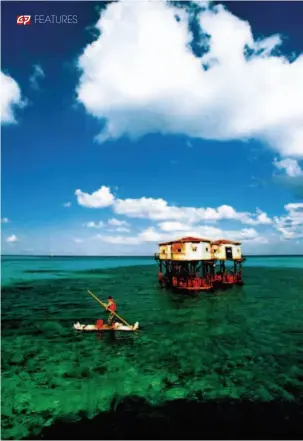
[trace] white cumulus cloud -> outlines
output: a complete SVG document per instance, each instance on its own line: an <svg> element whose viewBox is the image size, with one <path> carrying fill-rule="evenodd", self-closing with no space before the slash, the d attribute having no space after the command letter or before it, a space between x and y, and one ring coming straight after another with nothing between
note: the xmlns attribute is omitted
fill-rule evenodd
<svg viewBox="0 0 303 441"><path fill-rule="evenodd" d="M288 158L278 161L276 158L273 163L274 165L277 169L285 171L286 175L293 178L294 177L303 176L303 171L299 164L299 162L295 159Z"/></svg>
<svg viewBox="0 0 303 441"><path fill-rule="evenodd" d="M221 5L207 7L198 15L198 25L202 34L208 42L204 53L199 57L194 54L189 45L193 37L188 25L191 13L164 2L135 2L119 1L107 6L96 25L99 35L97 39L86 47L78 62L81 75L77 91L78 101L84 105L88 113L107 123L99 137L101 141L118 138L125 135L135 139L148 133L183 134L197 138L223 140L255 138L263 141L283 156L303 157L303 54L291 61L276 52L282 41L279 35L270 35L266 38L255 40L250 24L229 12Z"/></svg>
<svg viewBox="0 0 303 441"><path fill-rule="evenodd" d="M8 236L6 240L6 242L10 243L14 243L19 241L19 239L15 234L11 234L13 235Z"/></svg>
<svg viewBox="0 0 303 441"><path fill-rule="evenodd" d="M239 240L246 243L267 243L268 239L260 234L252 228L245 228L241 230L237 230L225 231L221 229L210 226L196 226L195 228L184 231L181 235L173 231L167 232L159 231L154 227L150 227L142 231L135 236L115 236L97 235L96 238L108 243L126 245L140 245L146 243L158 243L162 241L173 240L186 236L192 236L206 238L213 240L222 238L226 238L232 240Z"/></svg>
<svg viewBox="0 0 303 441"><path fill-rule="evenodd" d="M287 213L286 215L278 217L278 216L274 218L275 226L277 230L281 233L283 238L288 239L296 239L303 238L303 203L290 203L284 206Z"/></svg>
<svg viewBox="0 0 303 441"><path fill-rule="evenodd" d="M1 223L5 224L3 223L9 223L9 219L5 217L1 219Z"/></svg>
<svg viewBox="0 0 303 441"><path fill-rule="evenodd" d="M116 227L114 230L114 231L122 233L127 233L131 231L131 229L126 227Z"/></svg>
<svg viewBox="0 0 303 441"><path fill-rule="evenodd" d="M98 222L90 221L85 223L82 225L88 228L103 228L104 226L104 222L100 221Z"/></svg>
<svg viewBox="0 0 303 441"><path fill-rule="evenodd" d="M113 204L114 200L114 196L111 192L109 187L103 186L100 189L90 194L83 192L79 189L76 190L75 193L79 205L90 208L102 208L107 207Z"/></svg>
<svg viewBox="0 0 303 441"><path fill-rule="evenodd" d="M143 197L138 199L116 199L113 208L116 213L135 218L146 218L154 220L173 220L178 222L183 221L191 223L202 221L217 221L226 219L238 221L245 224L267 224L271 222L266 213L258 209L256 213L238 212L232 207L227 205L222 205L216 208L179 207L170 205L163 198L156 199ZM187 225L180 223L175 225L179 226L180 231L185 230ZM169 224L162 224L161 228L169 228Z"/></svg>
<svg viewBox="0 0 303 441"><path fill-rule="evenodd" d="M256 212L255 219L250 219L250 221L246 221L245 223L253 225L263 224L261 225L271 224L272 222L272 221L266 213L259 209L257 209Z"/></svg>
<svg viewBox="0 0 303 441"><path fill-rule="evenodd" d="M17 82L10 76L5 74L1 70L1 124L9 124L16 123L14 112L16 108L21 108L25 106L25 102L22 99L21 94L21 90Z"/></svg>
<svg viewBox="0 0 303 441"><path fill-rule="evenodd" d="M63 206L66 208L72 207L70 206L72 205L71 202L65 202L67 203L63 203Z"/></svg>
<svg viewBox="0 0 303 441"><path fill-rule="evenodd" d="M108 224L111 226L120 227L128 227L129 225L129 223L128 222L124 220L121 220L113 218L108 220Z"/></svg>
<svg viewBox="0 0 303 441"><path fill-rule="evenodd" d="M255 213L245 212L239 212L229 205L222 205L216 208L206 207L178 207L173 205L169 205L168 202L161 198L156 199L152 198L143 197L135 199L130 198L124 199L115 198L109 187L103 186L99 189L91 194L85 193L80 190L76 190L78 204L90 208L102 208L112 206L113 213L133 218L138 218L162 221L170 221L174 224L162 222L160 229L167 232L172 224L175 230L177 226L181 232L186 230L188 225L202 221L209 222L214 222L222 220L231 220L250 225L262 225L270 224L272 221L265 212L257 208ZM128 222L113 218L108 221L108 225L115 227L125 228L129 227ZM93 222L88 222L85 226L94 227L98 225ZM102 226L102 222L98 224Z"/></svg>
<svg viewBox="0 0 303 441"><path fill-rule="evenodd" d="M122 233L129 233L131 230L130 225L127 221L123 220L115 219L117 218L113 218L108 220L108 224L111 228L108 230L111 231Z"/></svg>
<svg viewBox="0 0 303 441"><path fill-rule="evenodd" d="M185 231L189 229L191 227L187 224L176 221L166 221L158 224L158 225L160 229L161 230L165 232L176 231Z"/></svg>
<svg viewBox="0 0 303 441"><path fill-rule="evenodd" d="M275 159L273 163L275 167L279 172L274 174L274 180L279 183L283 185L293 191L294 195L301 199L303 198L303 170L298 160L290 158L286 158L279 161L279 160Z"/></svg>

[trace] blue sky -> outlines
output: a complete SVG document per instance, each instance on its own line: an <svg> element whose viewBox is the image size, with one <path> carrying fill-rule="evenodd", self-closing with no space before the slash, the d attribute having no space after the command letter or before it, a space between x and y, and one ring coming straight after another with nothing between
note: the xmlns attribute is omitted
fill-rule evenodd
<svg viewBox="0 0 303 441"><path fill-rule="evenodd" d="M96 2L27 2L2 4L2 126L2 207L1 211L2 253L17 254L70 254L101 255L148 254L156 250L159 241L191 234L217 239L223 237L242 241L244 252L252 254L298 254L303 252L303 43L300 19L303 13L303 3L241 2L211 4L194 2L181 7L163 2L123 2L104 4L101 11ZM31 14L31 26L16 25L16 15ZM76 16L76 23L62 23L62 16Z"/></svg>

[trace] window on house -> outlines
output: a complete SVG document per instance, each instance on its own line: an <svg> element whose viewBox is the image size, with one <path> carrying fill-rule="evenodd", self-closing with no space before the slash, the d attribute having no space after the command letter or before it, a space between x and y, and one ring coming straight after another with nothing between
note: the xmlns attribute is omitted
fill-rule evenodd
<svg viewBox="0 0 303 441"><path fill-rule="evenodd" d="M238 253L240 253L240 248L238 248Z"/></svg>
<svg viewBox="0 0 303 441"><path fill-rule="evenodd" d="M207 248L206 246L206 252L210 251L209 250L208 246Z"/></svg>
<svg viewBox="0 0 303 441"><path fill-rule="evenodd" d="M196 252L197 251L197 247L192 247L193 252Z"/></svg>
<svg viewBox="0 0 303 441"><path fill-rule="evenodd" d="M181 253L181 249L179 247L178 252Z"/></svg>

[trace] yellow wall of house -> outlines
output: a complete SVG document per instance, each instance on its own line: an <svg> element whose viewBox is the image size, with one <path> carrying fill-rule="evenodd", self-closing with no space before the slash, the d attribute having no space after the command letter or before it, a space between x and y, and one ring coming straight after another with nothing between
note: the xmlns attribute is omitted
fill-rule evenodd
<svg viewBox="0 0 303 441"><path fill-rule="evenodd" d="M212 245L212 256L214 259L223 260L227 260L226 257L226 248L231 248L232 250L232 259L240 259L242 258L242 254L241 245L227 244L222 244L218 245Z"/></svg>
<svg viewBox="0 0 303 441"><path fill-rule="evenodd" d="M212 259L211 245L209 242L193 243L190 242L186 243L179 242L181 243L175 243L171 245L161 245L160 247L159 256L161 260L171 259L174 260L181 261L204 260L208 260Z"/></svg>

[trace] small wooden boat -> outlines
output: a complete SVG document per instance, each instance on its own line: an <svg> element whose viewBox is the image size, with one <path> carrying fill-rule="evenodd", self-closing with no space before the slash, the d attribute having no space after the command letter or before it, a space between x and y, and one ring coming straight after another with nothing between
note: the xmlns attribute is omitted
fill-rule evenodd
<svg viewBox="0 0 303 441"><path fill-rule="evenodd" d="M133 325L127 326L117 322L112 326L111 326L104 324L102 326L98 326L93 324L81 324L78 322L74 324L74 329L78 331L89 332L93 332L114 331L120 331L129 332L138 330L139 326L139 323L137 322Z"/></svg>

